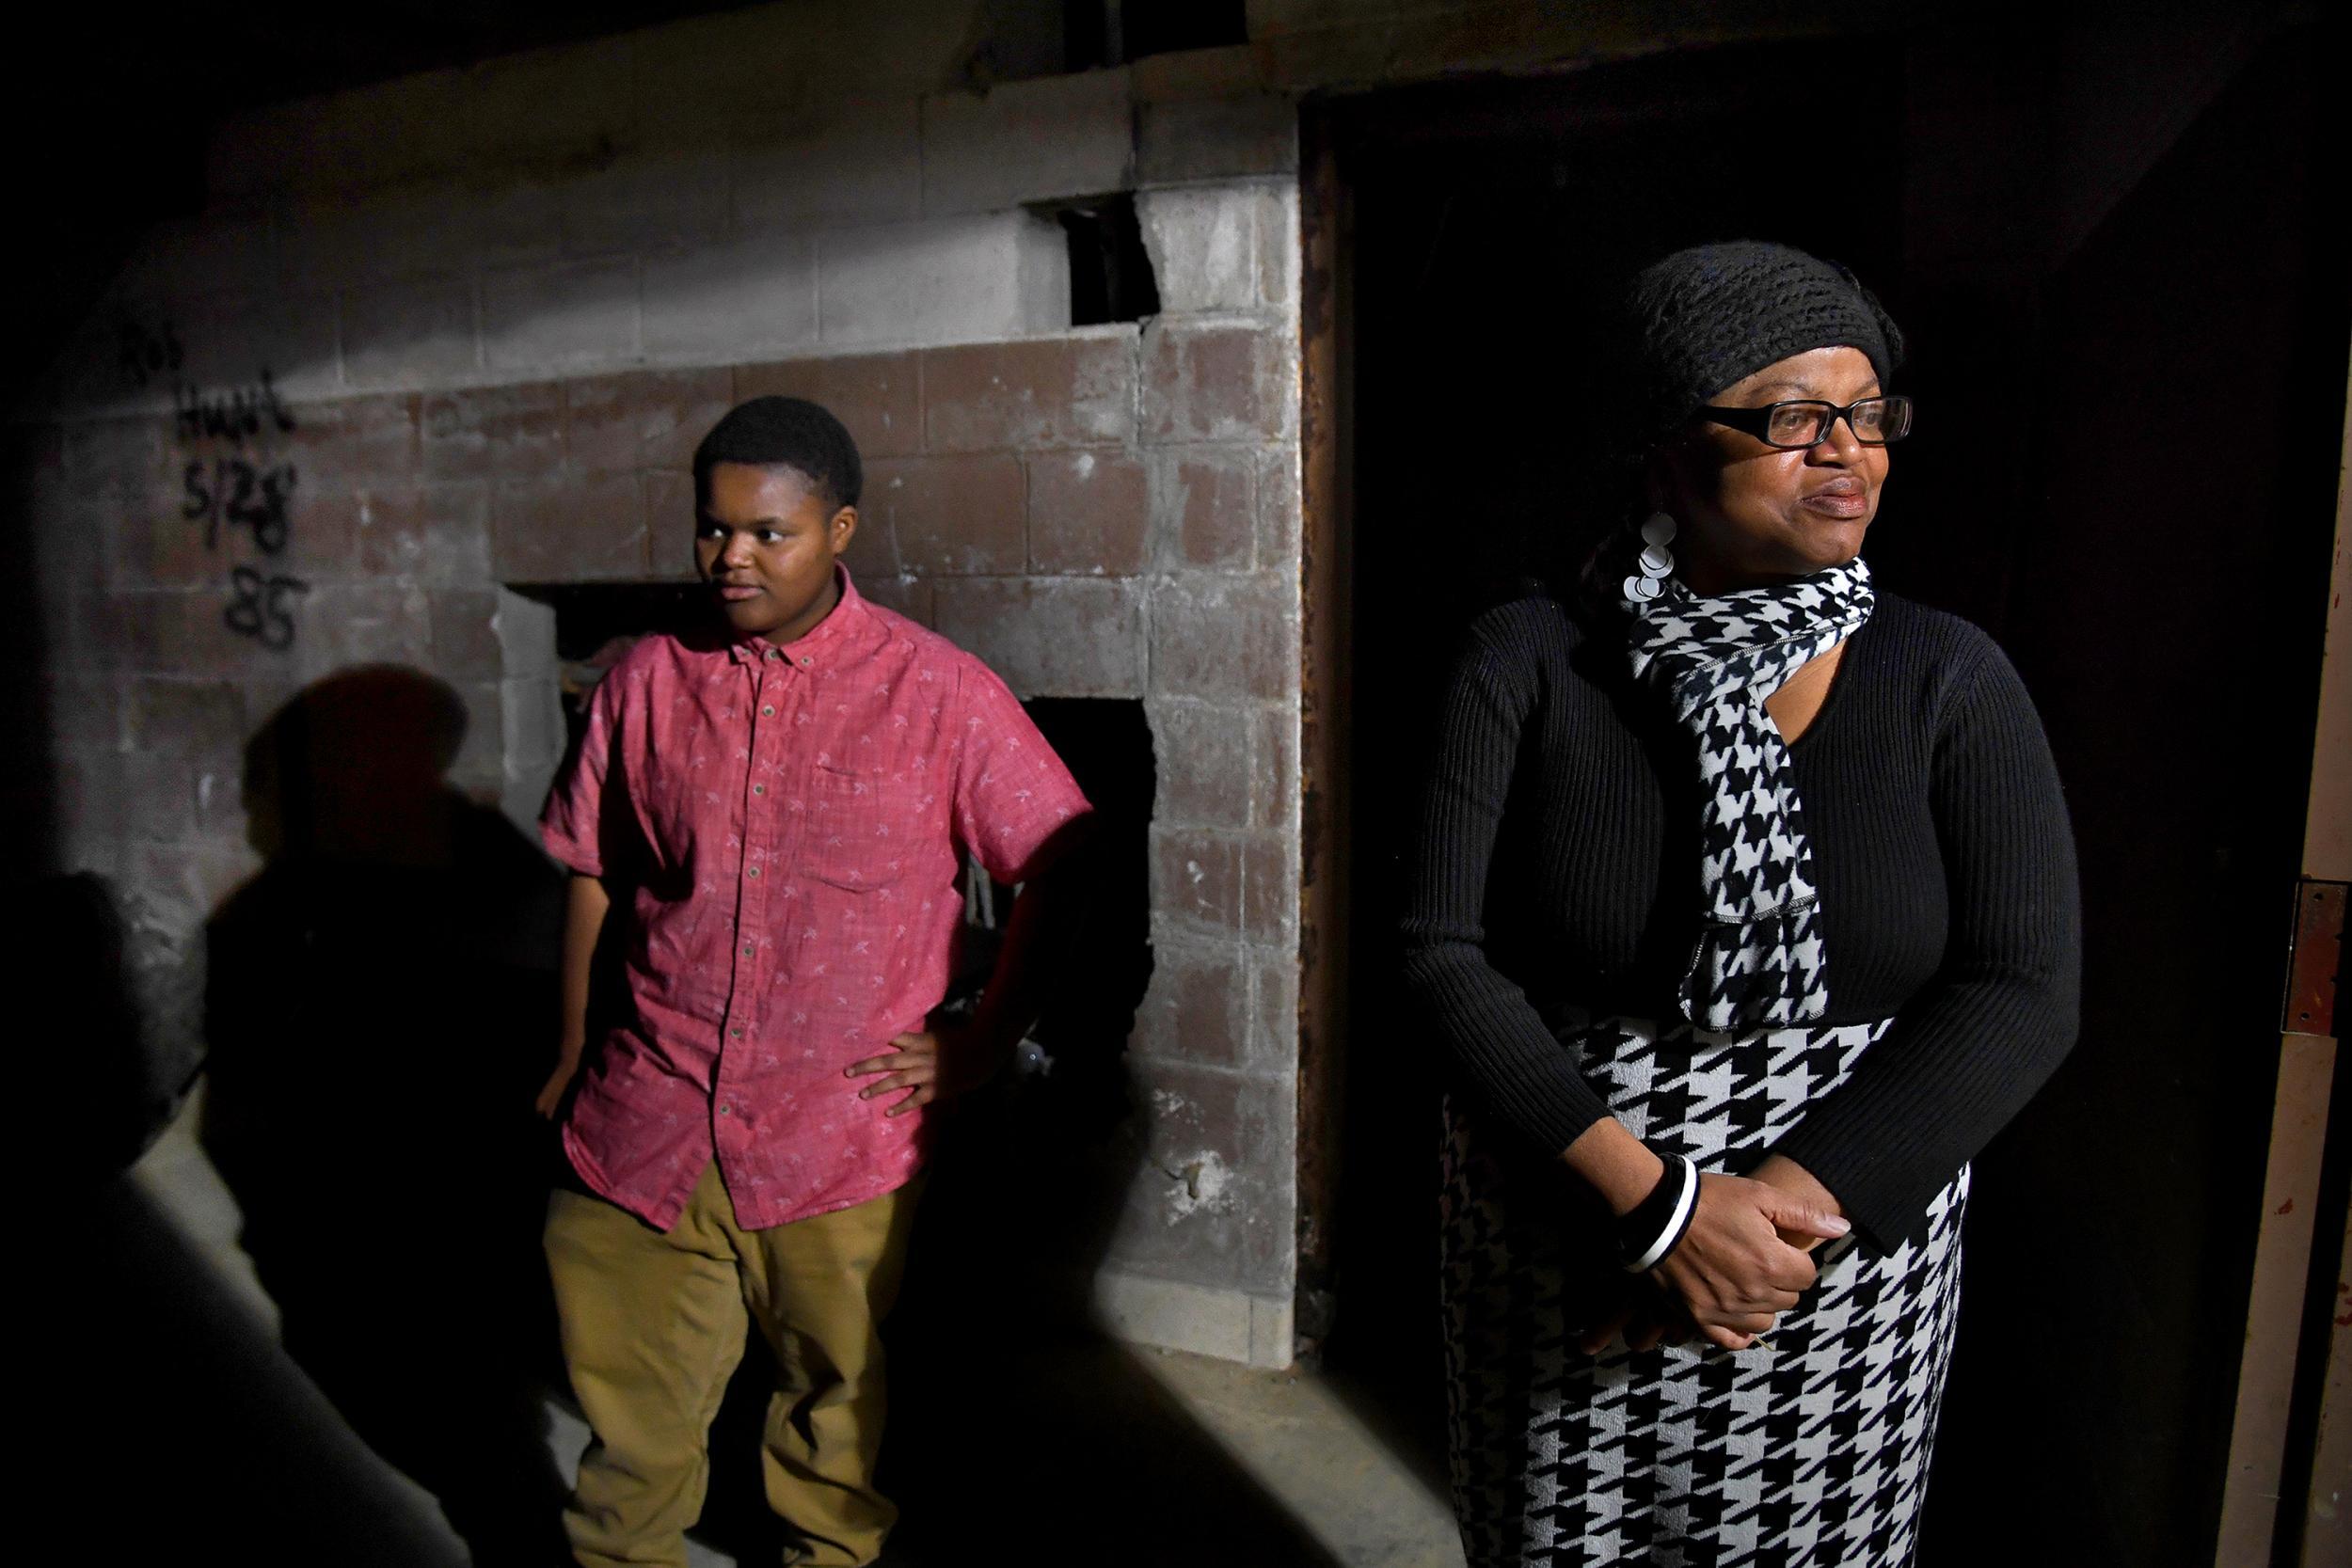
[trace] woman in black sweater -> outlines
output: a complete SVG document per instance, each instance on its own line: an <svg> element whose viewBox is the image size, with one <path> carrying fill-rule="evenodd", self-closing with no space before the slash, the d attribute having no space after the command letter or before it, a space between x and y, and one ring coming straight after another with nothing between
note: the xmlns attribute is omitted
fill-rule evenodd
<svg viewBox="0 0 2352 1568"><path fill-rule="evenodd" d="M1629 408L1643 501L1606 534L1579 593L1509 602L1475 621L1447 693L1404 918L1406 979L1452 1056L1443 1259L1456 1505L1471 1566L1908 1563L1955 1320L1968 1161L2053 1070L2075 1033L2079 921L2070 832L2047 746L2024 689L1996 645L1964 622L1874 591L1858 555L1910 404L1883 394L1899 341L1875 301L1841 270L1785 247L1740 243L1679 252L1646 270L1631 293Z"/></svg>

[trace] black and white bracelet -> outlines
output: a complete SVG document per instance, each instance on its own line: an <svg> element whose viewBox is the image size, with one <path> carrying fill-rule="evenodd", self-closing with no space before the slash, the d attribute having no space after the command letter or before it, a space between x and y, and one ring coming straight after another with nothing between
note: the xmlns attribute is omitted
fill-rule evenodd
<svg viewBox="0 0 2352 1568"><path fill-rule="evenodd" d="M1619 1221L1618 1238L1623 1267L1629 1273L1643 1273L1654 1267L1672 1252L1687 1233L1694 1214L1699 1187L1699 1172L1694 1163L1681 1154L1663 1154L1666 1169L1650 1195Z"/></svg>

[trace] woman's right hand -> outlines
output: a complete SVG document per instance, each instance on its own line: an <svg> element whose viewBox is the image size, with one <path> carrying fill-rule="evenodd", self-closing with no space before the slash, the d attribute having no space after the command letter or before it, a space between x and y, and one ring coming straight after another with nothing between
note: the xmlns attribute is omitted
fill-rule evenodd
<svg viewBox="0 0 2352 1568"><path fill-rule="evenodd" d="M1808 1253L1782 1239L1782 1233L1829 1239L1846 1235L1850 1223L1762 1182L1730 1175L1704 1174L1690 1230L1651 1274L1682 1305L1706 1338L1725 1349L1742 1350L1772 1327L1776 1314L1796 1306L1800 1293L1815 1281L1816 1268Z"/></svg>

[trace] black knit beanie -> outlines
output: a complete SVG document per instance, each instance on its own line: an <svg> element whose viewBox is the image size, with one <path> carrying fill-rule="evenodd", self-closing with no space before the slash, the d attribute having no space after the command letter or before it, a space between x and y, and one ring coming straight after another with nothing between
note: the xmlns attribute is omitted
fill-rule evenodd
<svg viewBox="0 0 2352 1568"><path fill-rule="evenodd" d="M1647 446L1686 421L1693 410L1732 384L1783 358L1815 348L1851 345L1869 356L1883 388L1902 356L1902 336L1875 298L1847 269L1785 245L1740 240L1696 246L1671 253L1640 272L1629 292L1623 328L1630 340L1624 345L1636 373L1636 445Z"/></svg>

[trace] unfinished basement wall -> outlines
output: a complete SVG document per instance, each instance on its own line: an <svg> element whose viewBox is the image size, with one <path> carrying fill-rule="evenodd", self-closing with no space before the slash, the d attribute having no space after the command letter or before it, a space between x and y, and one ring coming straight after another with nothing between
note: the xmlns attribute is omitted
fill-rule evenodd
<svg viewBox="0 0 2352 1568"><path fill-rule="evenodd" d="M63 866L105 875L195 966L201 926L262 864L243 790L247 744L289 698L341 669L389 662L448 683L468 711L453 784L527 821L560 758L551 611L516 587L678 578L689 564L691 446L731 401L776 389L819 398L849 422L869 461L865 525L850 562L863 590L984 656L1023 696L1137 698L1151 720L1158 778L1152 838L1152 980L1128 1049L1147 1148L1096 1284L1104 1317L1127 1338L1276 1366L1291 1359L1295 1254L1299 638L1298 251L1294 105L1236 74L1232 53L974 87L978 0L882 7L814 0L753 9L293 104L232 124L214 145L207 211L156 232L13 433L38 558ZM1055 205L1132 192L1162 308L1151 319L1072 328L1070 259Z"/></svg>

